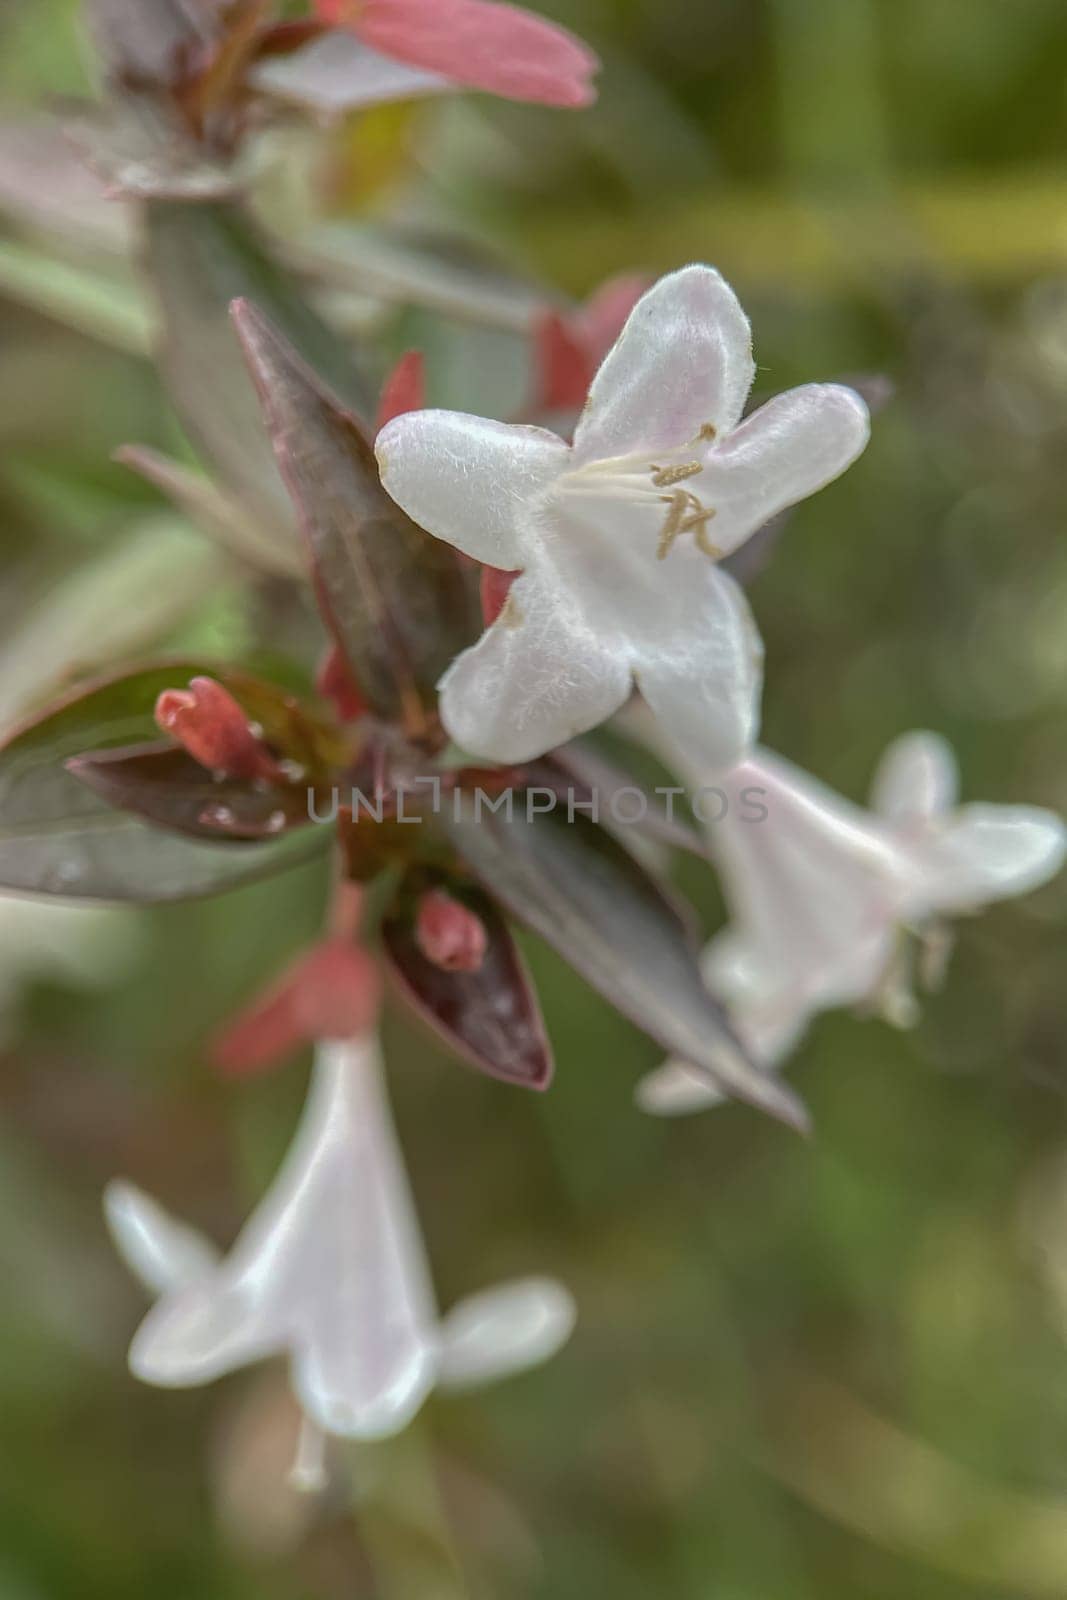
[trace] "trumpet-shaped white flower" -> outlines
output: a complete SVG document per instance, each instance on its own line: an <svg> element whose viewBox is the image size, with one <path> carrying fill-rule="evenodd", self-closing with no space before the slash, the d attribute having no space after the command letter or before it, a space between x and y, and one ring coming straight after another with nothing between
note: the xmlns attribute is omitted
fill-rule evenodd
<svg viewBox="0 0 1067 1600"><path fill-rule="evenodd" d="M320 1044L309 1098L297 1136L277 1178L227 1258L126 1182L109 1185L105 1210L115 1242L132 1270L158 1298L134 1337L130 1352L130 1369L149 1384L178 1387L198 1385L260 1358L288 1352L296 1395L308 1421L296 1473L314 1482L317 1431L364 1439L384 1437L404 1428L436 1382L458 1386L491 1380L547 1359L568 1337L574 1321L573 1301L563 1287L548 1279L525 1279L463 1300L443 1321L438 1315L424 1251L382 1084L377 1044L368 1038Z"/></svg>
<svg viewBox="0 0 1067 1600"><path fill-rule="evenodd" d="M763 648L744 596L717 564L771 517L830 482L861 453L870 431L867 408L851 389L812 384L781 394L741 422L754 373L749 323L729 285L711 268L693 265L660 281L639 301L594 380L571 446L545 430L442 411L419 411L396 418L377 437L378 458L385 488L422 527L486 565L522 570L500 615L475 646L459 656L440 682L442 720L455 742L482 757L504 761L530 759L598 724L622 705L635 683L671 736L710 767L729 766L757 734Z"/></svg>
<svg viewBox="0 0 1067 1600"><path fill-rule="evenodd" d="M976 911L994 901L1030 891L1056 874L1067 852L1067 830L1055 813L1028 806L972 804L956 807L957 775L951 748L934 733L915 732L896 740L885 753L873 785L871 812L852 805L783 760L760 750L719 783L728 798L728 813L708 831L733 920L705 952L705 974L710 987L729 1006L735 1027L757 1060L772 1068L783 1060L814 1013L842 1005L865 1005L901 1026L914 1022L917 1008L910 988L905 932L918 933L930 957L948 953L941 919ZM681 1062L670 1061L638 1084L638 1103L649 1112L672 1115L717 1104L718 1095Z"/></svg>

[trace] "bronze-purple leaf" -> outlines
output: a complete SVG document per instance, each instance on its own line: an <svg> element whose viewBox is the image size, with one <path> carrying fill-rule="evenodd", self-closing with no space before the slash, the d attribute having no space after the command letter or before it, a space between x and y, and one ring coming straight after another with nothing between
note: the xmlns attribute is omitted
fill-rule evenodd
<svg viewBox="0 0 1067 1600"><path fill-rule="evenodd" d="M217 780L182 749L165 740L84 754L68 759L67 770L113 807L138 814L153 823L193 837L207 839L260 840L272 838L311 821L306 786L265 784L229 779Z"/></svg>
<svg viewBox="0 0 1067 1600"><path fill-rule="evenodd" d="M671 901L653 877L610 833L579 814L571 821L558 811L526 816L520 795L511 812L480 810L471 802L441 817L459 854L494 899L539 935L612 1004L672 1054L692 1064L728 1095L746 1100L802 1131L808 1125L805 1108L787 1084L754 1064L731 1029L727 1015L704 985L697 956Z"/></svg>
<svg viewBox="0 0 1067 1600"><path fill-rule="evenodd" d="M372 448L356 419L258 308L242 301L234 306L234 318L259 392L277 461L297 511L309 552L321 609L366 701L380 717L404 723L409 733L420 737L433 727L437 681L457 653L482 631L474 587L455 552L417 527L382 489Z"/></svg>
<svg viewBox="0 0 1067 1600"><path fill-rule="evenodd" d="M416 940L410 892L403 885L393 909L382 923L383 951L387 967L406 1002L456 1053L473 1066L504 1081L538 1089L546 1089L552 1077L553 1060L534 986L506 921L490 898L479 889L463 889L463 900L482 920L487 936L485 956L477 971L449 971L433 964L421 951Z"/></svg>
<svg viewBox="0 0 1067 1600"><path fill-rule="evenodd" d="M102 749L156 736L153 708L160 692L204 672L226 680L229 675L209 661L181 659L128 668L80 687L12 731L0 749L0 889L81 899L151 903L185 899L218 892L293 865L324 846L331 830L305 829L260 843L209 843L154 828L138 817L114 809L65 768L67 760L92 748ZM265 696L258 697L255 709L266 714ZM234 680L234 692L242 699L242 690Z"/></svg>

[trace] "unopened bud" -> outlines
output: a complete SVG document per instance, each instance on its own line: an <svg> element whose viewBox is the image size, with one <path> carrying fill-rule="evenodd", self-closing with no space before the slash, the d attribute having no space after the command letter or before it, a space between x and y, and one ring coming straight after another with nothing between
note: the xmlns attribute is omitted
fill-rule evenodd
<svg viewBox="0 0 1067 1600"><path fill-rule="evenodd" d="M445 970L470 972L477 971L483 964L488 942L485 926L475 912L442 890L432 890L423 894L419 900L416 918L416 941L423 955L435 965Z"/></svg>
<svg viewBox="0 0 1067 1600"><path fill-rule="evenodd" d="M322 1040L361 1037L375 1025L381 998L381 975L375 960L364 947L346 938L329 938L301 957L278 981L233 1020L217 1040L212 1053L218 1065L230 1075L247 1075L268 1067L303 1044Z"/></svg>
<svg viewBox="0 0 1067 1600"><path fill-rule="evenodd" d="M202 676L192 679L187 690L170 689L160 694L155 705L155 719L160 729L171 736L204 768L236 778L277 778L277 765L255 736L240 705L224 687L211 678Z"/></svg>
<svg viewBox="0 0 1067 1600"><path fill-rule="evenodd" d="M495 622L507 601L512 584L519 575L518 571L503 570L489 566L483 566L480 581L480 591L483 620L486 628Z"/></svg>
<svg viewBox="0 0 1067 1600"><path fill-rule="evenodd" d="M346 659L339 646L331 645L322 659L316 677L316 689L321 696L331 702L339 718L343 721L355 721L367 711L367 704L359 689Z"/></svg>

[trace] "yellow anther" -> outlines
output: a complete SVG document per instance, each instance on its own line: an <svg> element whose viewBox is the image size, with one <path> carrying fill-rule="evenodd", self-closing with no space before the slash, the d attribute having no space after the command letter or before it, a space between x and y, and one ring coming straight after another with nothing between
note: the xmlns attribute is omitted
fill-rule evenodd
<svg viewBox="0 0 1067 1600"><path fill-rule="evenodd" d="M663 468L653 465L651 469L653 486L657 488L671 488L676 484L690 478L702 470L702 464L698 462L669 466Z"/></svg>

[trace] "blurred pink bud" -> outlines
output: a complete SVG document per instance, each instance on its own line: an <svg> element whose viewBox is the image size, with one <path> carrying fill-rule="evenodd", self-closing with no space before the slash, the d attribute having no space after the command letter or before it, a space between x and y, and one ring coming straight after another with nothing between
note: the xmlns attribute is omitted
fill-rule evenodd
<svg viewBox="0 0 1067 1600"><path fill-rule="evenodd" d="M160 694L155 705L155 720L160 729L180 743L192 758L207 769L236 778L277 778L278 766L255 735L241 706L223 686L208 676L192 678L187 690L171 689Z"/></svg>
<svg viewBox="0 0 1067 1600"><path fill-rule="evenodd" d="M267 1068L303 1044L320 1040L347 1039L364 1036L374 1025L380 1004L381 978L376 962L365 948L347 939L330 937L302 956L281 978L230 1023L215 1042L212 1052L215 1062L227 1075L244 1076Z"/></svg>
<svg viewBox="0 0 1067 1600"><path fill-rule="evenodd" d="M545 410L578 410L584 403L596 365L568 326L568 320L554 310L542 315L534 331L534 356L536 368L536 407Z"/></svg>
<svg viewBox="0 0 1067 1600"><path fill-rule="evenodd" d="M334 644L329 646L322 659L316 675L316 689L321 696L331 702L338 717L343 721L355 721L367 711L367 704L353 676L348 663L340 647Z"/></svg>
<svg viewBox="0 0 1067 1600"><path fill-rule="evenodd" d="M594 52L572 33L521 8L488 0L316 0L317 15L328 25L349 28L366 45L394 59L439 75L457 84L494 93L506 98L568 108L586 107L596 98L591 79L600 64Z"/></svg>
<svg viewBox="0 0 1067 1600"><path fill-rule="evenodd" d="M544 313L534 329L535 396L534 407L537 411L581 410L595 372L618 337L632 309L651 283L641 274L625 274L605 281L582 306L567 315L553 310Z"/></svg>
<svg viewBox="0 0 1067 1600"><path fill-rule="evenodd" d="M425 370L424 357L419 350L411 350L402 355L384 382L381 392L375 426L375 431L379 430L395 417L410 411L421 410L425 405Z"/></svg>
<svg viewBox="0 0 1067 1600"><path fill-rule="evenodd" d="M519 571L507 571L486 565L482 569L480 580L480 596L484 623L487 628L495 621L506 603L511 586L519 575Z"/></svg>
<svg viewBox="0 0 1067 1600"><path fill-rule="evenodd" d="M450 971L473 972L479 970L484 960L488 941L485 927L480 918L461 902L440 889L423 893L419 901L416 919L416 940L423 955L437 967Z"/></svg>

